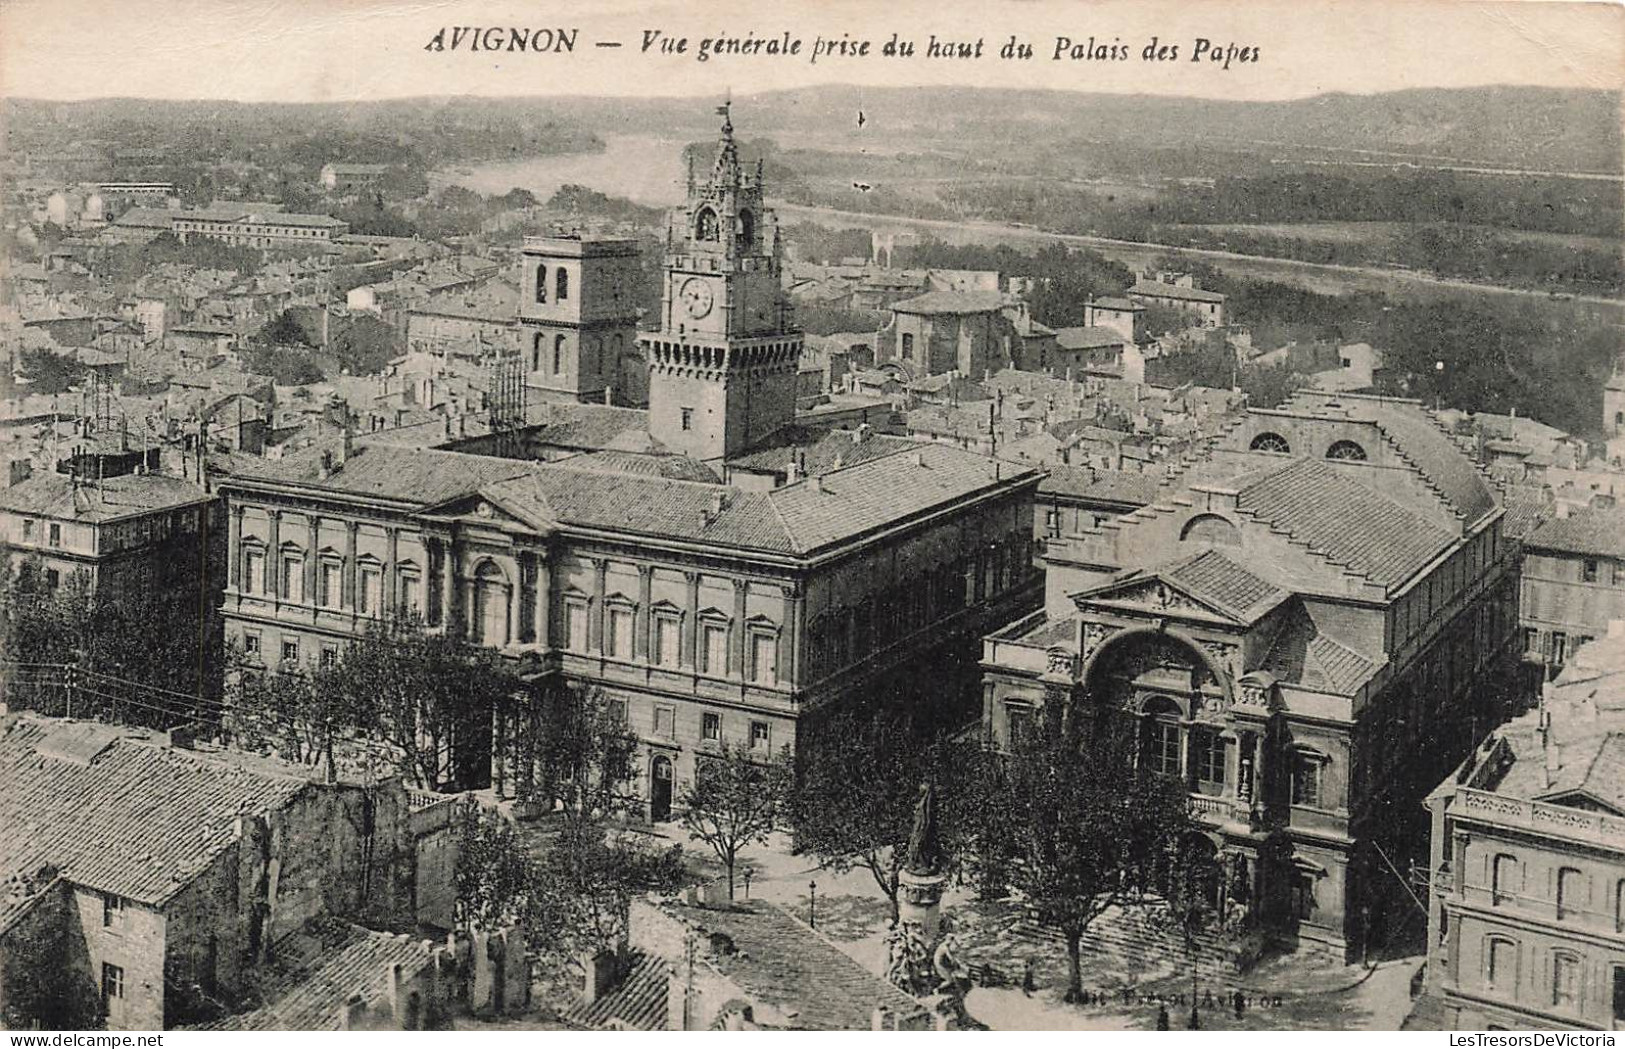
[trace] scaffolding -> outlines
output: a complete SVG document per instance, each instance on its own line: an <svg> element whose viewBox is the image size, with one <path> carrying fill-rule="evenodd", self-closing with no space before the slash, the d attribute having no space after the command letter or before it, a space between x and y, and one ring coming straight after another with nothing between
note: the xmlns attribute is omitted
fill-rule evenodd
<svg viewBox="0 0 1625 1049"><path fill-rule="evenodd" d="M488 356L488 375L487 402L489 429L495 455L507 458L523 458L522 430L526 422L526 399L525 370L521 352L497 349Z"/></svg>

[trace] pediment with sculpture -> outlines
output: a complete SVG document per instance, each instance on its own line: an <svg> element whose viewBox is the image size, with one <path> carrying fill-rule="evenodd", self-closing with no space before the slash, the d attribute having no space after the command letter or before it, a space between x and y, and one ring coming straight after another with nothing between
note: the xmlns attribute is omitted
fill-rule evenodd
<svg viewBox="0 0 1625 1049"><path fill-rule="evenodd" d="M1108 608L1115 612L1129 612L1151 617L1244 626L1248 624L1212 605L1201 600L1186 590L1160 577L1152 576L1117 581L1074 594L1072 598L1079 609L1086 612L1093 608Z"/></svg>

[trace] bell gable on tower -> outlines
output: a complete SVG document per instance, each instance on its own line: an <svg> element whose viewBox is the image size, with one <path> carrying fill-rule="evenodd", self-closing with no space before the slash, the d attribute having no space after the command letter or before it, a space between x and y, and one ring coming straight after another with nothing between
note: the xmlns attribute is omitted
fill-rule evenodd
<svg viewBox="0 0 1625 1049"><path fill-rule="evenodd" d="M669 214L660 331L639 336L649 368L650 433L673 450L705 460L720 459L751 447L794 421L796 367L802 346L780 278L782 252L776 220L765 204L762 163L749 167L741 163L728 104L717 109L723 121L711 171L702 182L689 172L687 201Z"/></svg>

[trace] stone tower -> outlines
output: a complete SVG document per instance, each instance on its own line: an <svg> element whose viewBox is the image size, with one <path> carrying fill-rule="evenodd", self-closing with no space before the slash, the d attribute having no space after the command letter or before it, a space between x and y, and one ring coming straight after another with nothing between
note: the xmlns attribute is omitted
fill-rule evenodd
<svg viewBox="0 0 1625 1049"><path fill-rule="evenodd" d="M659 332L643 333L639 339L649 372L649 433L672 450L703 460L720 460L757 444L794 421L797 365L804 338L793 326L788 301L780 283L781 247L776 220L764 204L761 163L751 172L741 167L727 104L717 110L723 121L716 155L708 178L698 182L690 171L687 203L670 212Z"/></svg>
<svg viewBox="0 0 1625 1049"><path fill-rule="evenodd" d="M633 293L640 267L636 240L574 235L550 237L527 237L523 247L523 285L518 309L528 388L544 399L602 402L607 389L618 404L642 404L646 398L646 374L636 346L637 313Z"/></svg>

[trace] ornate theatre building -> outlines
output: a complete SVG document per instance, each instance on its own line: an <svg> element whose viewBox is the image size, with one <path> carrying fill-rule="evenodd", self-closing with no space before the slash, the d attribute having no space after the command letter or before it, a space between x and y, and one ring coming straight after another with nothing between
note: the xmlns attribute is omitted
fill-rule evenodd
<svg viewBox="0 0 1625 1049"><path fill-rule="evenodd" d="M1046 608L984 639L984 727L1001 741L1045 703L1108 704L1136 721L1139 760L1187 782L1204 834L1188 845L1213 859L1217 891L1287 938L1344 952L1421 925L1408 891L1412 860L1426 864L1423 800L1430 788L1517 705L1517 560L1514 545L1503 540L1496 492L1472 461L1416 402L1306 391L1277 410L1252 410L1198 456L1168 473L1150 506L1045 542Z"/></svg>

